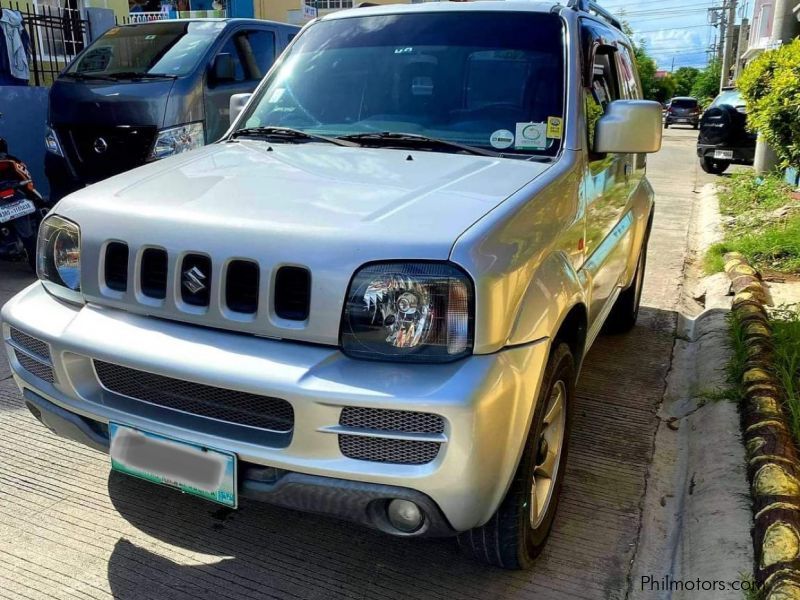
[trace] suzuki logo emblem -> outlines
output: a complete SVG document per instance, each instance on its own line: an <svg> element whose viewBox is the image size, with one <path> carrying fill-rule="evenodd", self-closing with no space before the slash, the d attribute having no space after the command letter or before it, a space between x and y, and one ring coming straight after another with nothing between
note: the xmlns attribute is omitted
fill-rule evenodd
<svg viewBox="0 0 800 600"><path fill-rule="evenodd" d="M206 289L207 286L205 282L207 276L196 266L193 267L183 272L182 277L182 284L191 294L196 294Z"/></svg>
<svg viewBox="0 0 800 600"><path fill-rule="evenodd" d="M104 138L98 137L93 144L93 149L95 153L100 154L105 153L108 149L108 144Z"/></svg>

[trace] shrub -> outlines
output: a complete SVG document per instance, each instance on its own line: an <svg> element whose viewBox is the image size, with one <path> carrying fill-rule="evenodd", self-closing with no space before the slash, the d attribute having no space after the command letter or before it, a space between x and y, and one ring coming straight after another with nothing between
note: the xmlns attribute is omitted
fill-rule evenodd
<svg viewBox="0 0 800 600"><path fill-rule="evenodd" d="M800 167L800 38L771 51L766 51L749 64L738 79L737 84L747 102L748 112L748 126L754 131L758 131L777 154L783 167Z"/></svg>

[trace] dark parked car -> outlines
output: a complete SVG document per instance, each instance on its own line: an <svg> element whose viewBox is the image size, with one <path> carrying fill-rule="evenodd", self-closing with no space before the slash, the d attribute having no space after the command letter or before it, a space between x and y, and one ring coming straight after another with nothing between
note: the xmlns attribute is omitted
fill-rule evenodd
<svg viewBox="0 0 800 600"><path fill-rule="evenodd" d="M667 128L672 124L684 124L691 125L697 130L701 112L699 103L696 98L688 97L677 97L670 100L667 106L664 121L664 127Z"/></svg>
<svg viewBox="0 0 800 600"><path fill-rule="evenodd" d="M113 27L84 50L55 81L50 92L49 127L46 137L46 172L51 184L51 199L57 199L79 188L149 162L196 148L220 138L229 125L229 100L232 94L252 92L299 29L295 26L252 19L196 19L192 20L172 20Z"/></svg>
<svg viewBox="0 0 800 600"><path fill-rule="evenodd" d="M753 162L757 135L746 130L746 109L744 100L738 90L729 88L722 91L703 114L700 121L700 130L697 147L697 152L701 167L706 173L721 174L732 164L752 165Z"/></svg>

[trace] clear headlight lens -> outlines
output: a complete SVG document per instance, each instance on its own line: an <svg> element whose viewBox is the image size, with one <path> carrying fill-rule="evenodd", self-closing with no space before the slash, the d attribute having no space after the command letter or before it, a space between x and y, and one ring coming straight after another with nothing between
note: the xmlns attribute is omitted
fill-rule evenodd
<svg viewBox="0 0 800 600"><path fill-rule="evenodd" d="M202 147L205 143L204 128L202 122L197 122L175 127L164 129L159 132L156 141L149 157L150 160L157 160Z"/></svg>
<svg viewBox="0 0 800 600"><path fill-rule="evenodd" d="M63 157L63 152L60 145L58 138L54 130L48 126L45 133L45 145L47 151L56 155Z"/></svg>
<svg viewBox="0 0 800 600"><path fill-rule="evenodd" d="M356 358L415 362L449 362L471 353L473 341L473 286L471 281L458 267L445 263L414 263L399 262L368 265L358 271L351 282L341 324L341 340L343 352Z"/></svg>
<svg viewBox="0 0 800 600"><path fill-rule="evenodd" d="M42 280L52 282L77 292L80 288L80 230L77 225L57 215L53 215L46 218L41 224L38 237L37 260L37 275Z"/></svg>

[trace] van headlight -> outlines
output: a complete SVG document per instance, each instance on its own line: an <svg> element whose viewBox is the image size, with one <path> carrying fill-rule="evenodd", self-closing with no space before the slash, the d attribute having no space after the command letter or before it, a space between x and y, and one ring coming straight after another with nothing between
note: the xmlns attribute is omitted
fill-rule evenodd
<svg viewBox="0 0 800 600"><path fill-rule="evenodd" d="M38 237L37 258L37 274L40 280L53 283L76 292L80 290L80 247L81 243L80 232L78 225L57 215L51 215L44 219L40 226Z"/></svg>
<svg viewBox="0 0 800 600"><path fill-rule="evenodd" d="M52 128L48 126L45 131L45 143L46 151L58 156L64 156L57 136L55 132Z"/></svg>
<svg viewBox="0 0 800 600"><path fill-rule="evenodd" d="M204 127L202 122L196 122L174 127L164 129L159 132L152 150L148 160L157 160L199 148L205 144Z"/></svg>
<svg viewBox="0 0 800 600"><path fill-rule="evenodd" d="M474 298L473 285L469 277L454 265L447 263L394 262L365 265L355 274L349 288L343 314L340 333L342 351L353 358L413 362L448 362L469 355L472 351Z"/></svg>

